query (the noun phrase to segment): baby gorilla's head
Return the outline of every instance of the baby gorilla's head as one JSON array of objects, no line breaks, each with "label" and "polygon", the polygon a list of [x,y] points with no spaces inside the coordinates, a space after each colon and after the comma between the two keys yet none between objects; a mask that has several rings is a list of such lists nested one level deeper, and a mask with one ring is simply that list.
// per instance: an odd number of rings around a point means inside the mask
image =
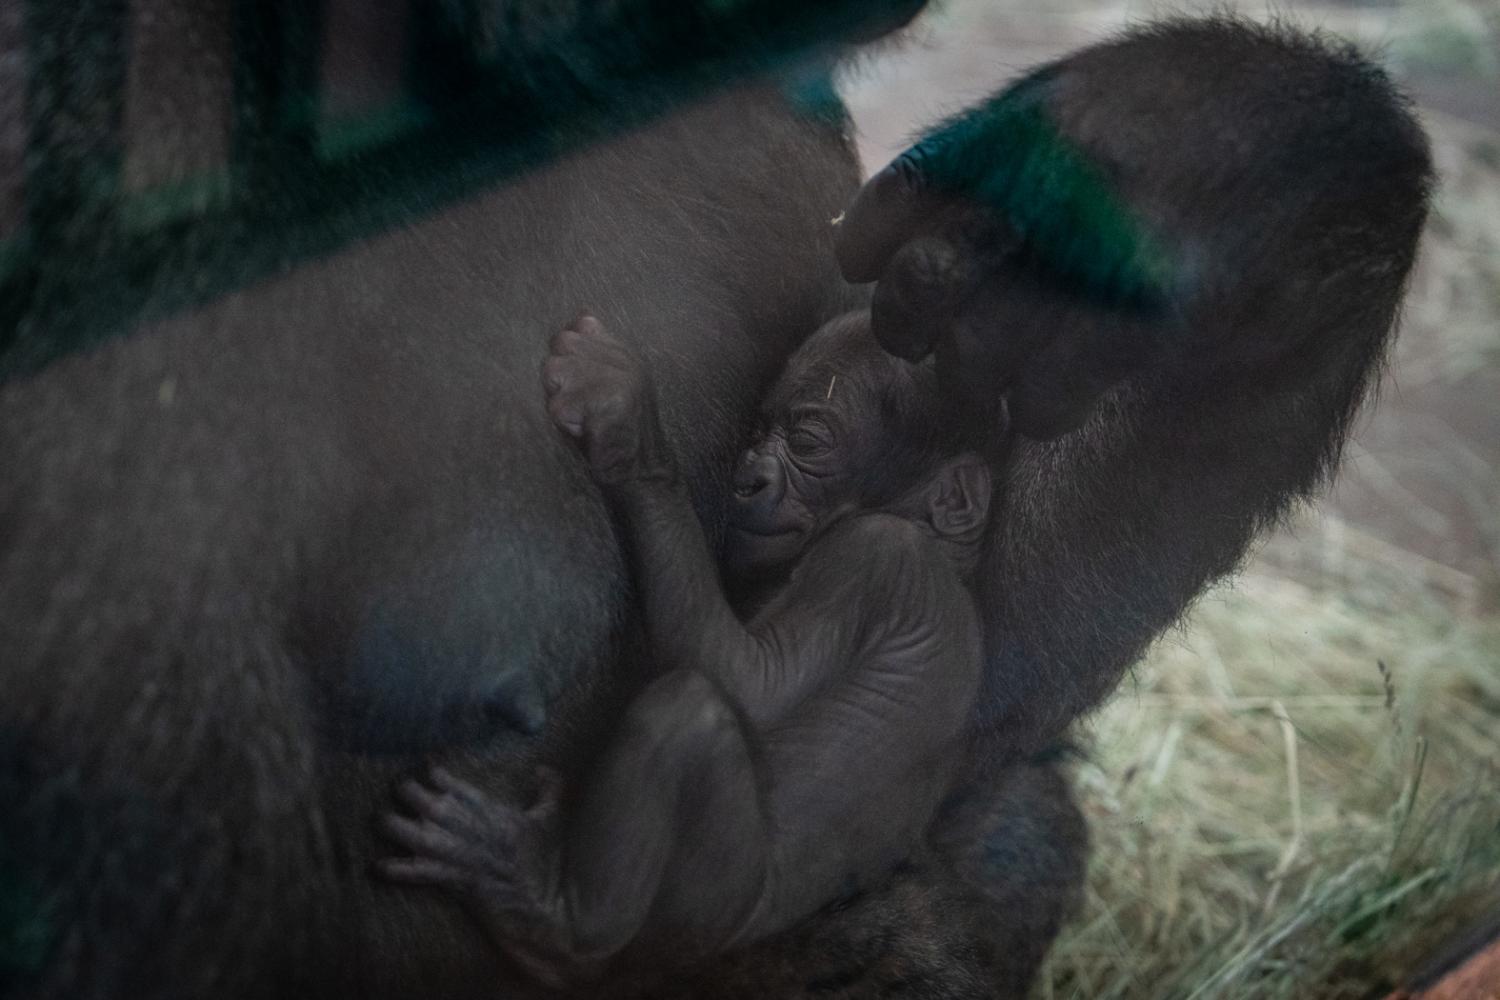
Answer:
[{"label": "baby gorilla's head", "polygon": [[930,364],[913,364],[888,355],[873,338],[866,310],[842,316],[821,327],[792,357],[761,408],[758,434],[736,467],[727,554],[730,571],[740,577],[766,576],[789,568],[811,540],[849,513],[878,510],[904,517],[967,549],[976,549],[987,517],[990,487],[988,466],[970,446],[964,422],[940,387]]}]

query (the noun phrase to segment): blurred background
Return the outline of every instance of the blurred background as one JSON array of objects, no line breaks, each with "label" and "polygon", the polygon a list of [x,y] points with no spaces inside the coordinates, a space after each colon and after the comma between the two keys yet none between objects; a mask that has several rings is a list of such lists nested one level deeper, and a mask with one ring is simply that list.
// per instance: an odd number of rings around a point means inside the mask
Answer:
[{"label": "blurred background", "polygon": [[1185,626],[1166,637],[1088,728],[1077,775],[1096,840],[1086,908],[1056,949],[1038,992],[1045,997],[1378,997],[1394,979],[1441,957],[1445,941],[1500,914],[1500,1],[1454,0],[1195,7],[1083,0],[949,0],[919,21],[906,40],[844,73],[841,88],[855,119],[866,173],[881,168],[919,129],[1031,67],[1146,18],[1229,8],[1258,21],[1275,17],[1355,41],[1403,82],[1431,136],[1439,175],[1435,204],[1389,370],[1360,421],[1330,496],[1300,512],[1257,551],[1237,578],[1204,597]]}]

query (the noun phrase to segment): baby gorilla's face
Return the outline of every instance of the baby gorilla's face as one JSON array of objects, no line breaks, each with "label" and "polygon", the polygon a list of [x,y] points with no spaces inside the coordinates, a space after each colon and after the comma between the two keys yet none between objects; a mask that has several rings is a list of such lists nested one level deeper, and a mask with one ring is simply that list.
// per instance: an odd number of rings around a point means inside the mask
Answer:
[{"label": "baby gorilla's face", "polygon": [[908,484],[927,470],[893,467],[911,462],[886,463],[891,428],[881,406],[919,390],[902,363],[883,353],[870,334],[867,314],[856,313],[834,320],[818,331],[792,358],[762,408],[759,431],[735,470],[726,554],[729,573],[741,579],[765,578],[790,567],[813,539],[839,519]]},{"label": "baby gorilla's face", "polygon": [[854,392],[837,395],[837,377],[831,377],[834,393],[820,397],[817,393],[799,392],[785,397],[785,403],[762,415],[763,428],[736,466],[726,554],[729,571],[740,578],[765,577],[788,567],[823,529],[858,506],[858,471],[863,468],[876,436],[877,418],[856,402]]}]

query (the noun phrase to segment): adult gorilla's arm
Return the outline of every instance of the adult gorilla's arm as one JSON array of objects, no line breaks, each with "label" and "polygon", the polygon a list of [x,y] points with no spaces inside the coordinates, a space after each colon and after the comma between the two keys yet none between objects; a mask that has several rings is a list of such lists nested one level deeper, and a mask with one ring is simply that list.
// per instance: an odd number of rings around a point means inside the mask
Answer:
[{"label": "adult gorilla's arm", "polygon": [[847,279],[878,282],[873,304],[876,333],[892,352],[915,358],[935,350],[941,370],[981,420],[1002,421],[1001,399],[1019,436],[1001,477],[983,581],[990,654],[983,731],[1002,757],[1037,749],[1111,690],[1122,672],[1207,584],[1234,567],[1255,534],[1327,477],[1389,337],[1426,209],[1431,170],[1425,138],[1384,75],[1351,51],[1287,32],[1224,21],[1166,23],[1080,53],[1038,72],[937,129],[865,185],[840,227],[837,252]]}]

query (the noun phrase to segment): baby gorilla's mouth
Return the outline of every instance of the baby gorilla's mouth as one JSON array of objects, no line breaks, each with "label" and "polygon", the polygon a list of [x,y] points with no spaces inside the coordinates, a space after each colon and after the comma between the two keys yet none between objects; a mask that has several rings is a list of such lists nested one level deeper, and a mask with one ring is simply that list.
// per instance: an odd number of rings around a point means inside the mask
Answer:
[{"label": "baby gorilla's mouth", "polygon": [[798,533],[800,529],[796,527],[771,527],[759,528],[732,521],[731,528],[742,533],[760,538],[776,538]]}]

